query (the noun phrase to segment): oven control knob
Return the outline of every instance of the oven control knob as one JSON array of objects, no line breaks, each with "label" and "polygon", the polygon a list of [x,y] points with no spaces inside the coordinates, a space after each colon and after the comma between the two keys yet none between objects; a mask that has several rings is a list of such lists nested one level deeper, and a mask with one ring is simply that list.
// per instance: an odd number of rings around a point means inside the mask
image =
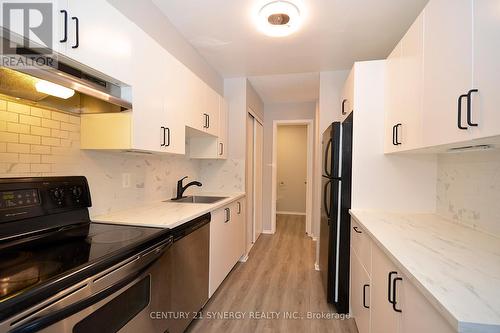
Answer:
[{"label": "oven control knob", "polygon": [[72,193],[75,199],[79,199],[81,196],[83,192],[82,187],[80,186],[74,186],[72,189]]},{"label": "oven control knob", "polygon": [[55,202],[59,205],[61,205],[64,197],[64,190],[62,189],[56,188],[52,190],[52,195]]}]

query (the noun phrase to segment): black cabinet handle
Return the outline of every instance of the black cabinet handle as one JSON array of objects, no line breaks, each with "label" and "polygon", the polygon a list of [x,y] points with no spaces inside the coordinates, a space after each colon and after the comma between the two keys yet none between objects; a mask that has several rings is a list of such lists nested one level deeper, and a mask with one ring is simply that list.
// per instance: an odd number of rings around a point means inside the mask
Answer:
[{"label": "black cabinet handle", "polygon": [[397,145],[396,140],[396,128],[395,124],[392,128],[392,142],[395,147]]},{"label": "black cabinet handle", "polygon": [[220,148],[219,156],[220,155],[221,157],[224,153],[224,146],[222,142],[220,144],[219,142]]},{"label": "black cabinet handle", "polygon": [[397,281],[400,281],[404,280],[400,277],[396,277],[393,281],[393,299],[392,306],[394,311],[397,312],[401,313],[403,311],[400,309],[396,308],[397,300]]},{"label": "black cabinet handle", "polygon": [[362,233],[362,231],[359,231],[358,227],[356,226],[353,227],[353,228],[356,233]]},{"label": "black cabinet handle", "polygon": [[210,116],[211,115],[207,114],[207,128],[210,128]]},{"label": "black cabinet handle", "polygon": [[345,103],[349,100],[345,99],[342,101],[342,115],[345,115],[346,114],[345,107]]},{"label": "black cabinet handle", "polygon": [[231,217],[230,208],[225,208],[226,216],[224,223],[226,223],[230,221]]},{"label": "black cabinet handle", "polygon": [[238,209],[237,213],[240,214],[241,214],[241,204],[242,203],[238,202],[237,201]]},{"label": "black cabinet handle", "polygon": [[61,43],[63,43],[67,42],[68,38],[68,14],[66,10],[60,10],[60,13],[62,13],[64,18],[64,26],[63,39],[60,40]]},{"label": "black cabinet handle", "polygon": [[161,130],[163,137],[162,142],[160,146],[162,147],[166,146],[165,130],[165,127],[163,126],[161,126]]},{"label": "black cabinet handle", "polygon": [[203,112],[204,120],[204,126],[202,127],[207,128],[208,128],[208,114],[204,113]]},{"label": "black cabinet handle", "polygon": [[392,292],[391,294],[392,279],[392,275],[396,275],[398,273],[395,271],[390,271],[388,275],[388,302],[392,304],[394,302],[391,297]]},{"label": "black cabinet handle", "polygon": [[167,147],[169,147],[171,143],[170,134],[170,129],[167,127],[165,127],[166,135],[164,133],[164,139],[166,136],[167,140],[167,143],[164,145]]},{"label": "black cabinet handle", "polygon": [[469,128],[462,126],[462,102],[463,98],[467,98],[469,96],[465,94],[462,95],[460,95],[458,99],[458,108],[457,106],[458,111],[457,124],[459,129],[463,130],[467,130]]},{"label": "black cabinet handle", "polygon": [[467,94],[467,122],[469,126],[473,126],[474,127],[479,125],[476,123],[472,123],[472,108],[471,103],[472,93],[477,92],[478,92],[478,89],[471,89]]},{"label": "black cabinet handle", "polygon": [[79,46],[79,19],[76,17],[72,17],[72,21],[73,19],[75,22],[75,44],[71,47],[74,49],[78,48]]},{"label": "black cabinet handle", "polygon": [[366,305],[366,288],[370,286],[369,284],[365,284],[364,286],[363,284],[363,307],[367,309],[371,308],[370,307],[369,305]]},{"label": "black cabinet handle", "polygon": [[395,125],[395,141],[396,145],[400,145],[403,144],[399,141],[398,128],[403,126],[401,125],[403,124],[399,123]]}]

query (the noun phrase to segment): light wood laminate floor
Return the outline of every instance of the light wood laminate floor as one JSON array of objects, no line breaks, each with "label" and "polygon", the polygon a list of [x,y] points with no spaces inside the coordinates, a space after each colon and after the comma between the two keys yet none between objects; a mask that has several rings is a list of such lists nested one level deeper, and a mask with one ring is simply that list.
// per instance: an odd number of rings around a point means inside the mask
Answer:
[{"label": "light wood laminate floor", "polygon": [[[253,333],[286,332],[313,332],[358,333],[353,319],[335,319],[335,310],[326,301],[319,272],[314,270],[316,244],[305,233],[305,216],[277,215],[277,232],[273,235],[261,235],[250,252],[250,257],[246,263],[238,263],[202,311],[204,319],[195,320],[187,330],[192,333],[223,332]],[[308,313],[330,316],[334,319],[307,319]],[[221,315],[230,316],[245,316],[244,319],[214,318]],[[304,319],[284,319],[285,312],[296,317],[300,316]],[[256,318],[264,315],[268,317],[276,316],[272,319]]]}]

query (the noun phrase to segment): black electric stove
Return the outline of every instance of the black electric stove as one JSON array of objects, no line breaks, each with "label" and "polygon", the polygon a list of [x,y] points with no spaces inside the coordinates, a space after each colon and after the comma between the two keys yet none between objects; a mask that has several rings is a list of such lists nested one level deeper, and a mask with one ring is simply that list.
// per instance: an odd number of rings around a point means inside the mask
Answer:
[{"label": "black electric stove", "polygon": [[5,319],[53,295],[86,278],[104,270],[171,237],[168,229],[119,225],[91,222],[88,211],[91,204],[90,191],[85,177],[48,177],[43,178],[16,178],[0,179],[0,322]]}]

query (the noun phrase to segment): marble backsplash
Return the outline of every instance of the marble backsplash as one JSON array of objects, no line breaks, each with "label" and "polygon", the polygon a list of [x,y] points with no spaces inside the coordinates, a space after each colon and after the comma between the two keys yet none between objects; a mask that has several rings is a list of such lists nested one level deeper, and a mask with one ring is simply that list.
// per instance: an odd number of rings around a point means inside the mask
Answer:
[{"label": "marble backsplash", "polygon": [[438,155],[437,207],[437,214],[476,229],[500,236],[500,150],[491,150],[487,151]]},{"label": "marble backsplash", "polygon": [[245,191],[245,161],[236,159],[228,159],[226,160],[202,160],[200,163],[200,178],[202,181],[204,190],[211,192],[241,192]]}]

